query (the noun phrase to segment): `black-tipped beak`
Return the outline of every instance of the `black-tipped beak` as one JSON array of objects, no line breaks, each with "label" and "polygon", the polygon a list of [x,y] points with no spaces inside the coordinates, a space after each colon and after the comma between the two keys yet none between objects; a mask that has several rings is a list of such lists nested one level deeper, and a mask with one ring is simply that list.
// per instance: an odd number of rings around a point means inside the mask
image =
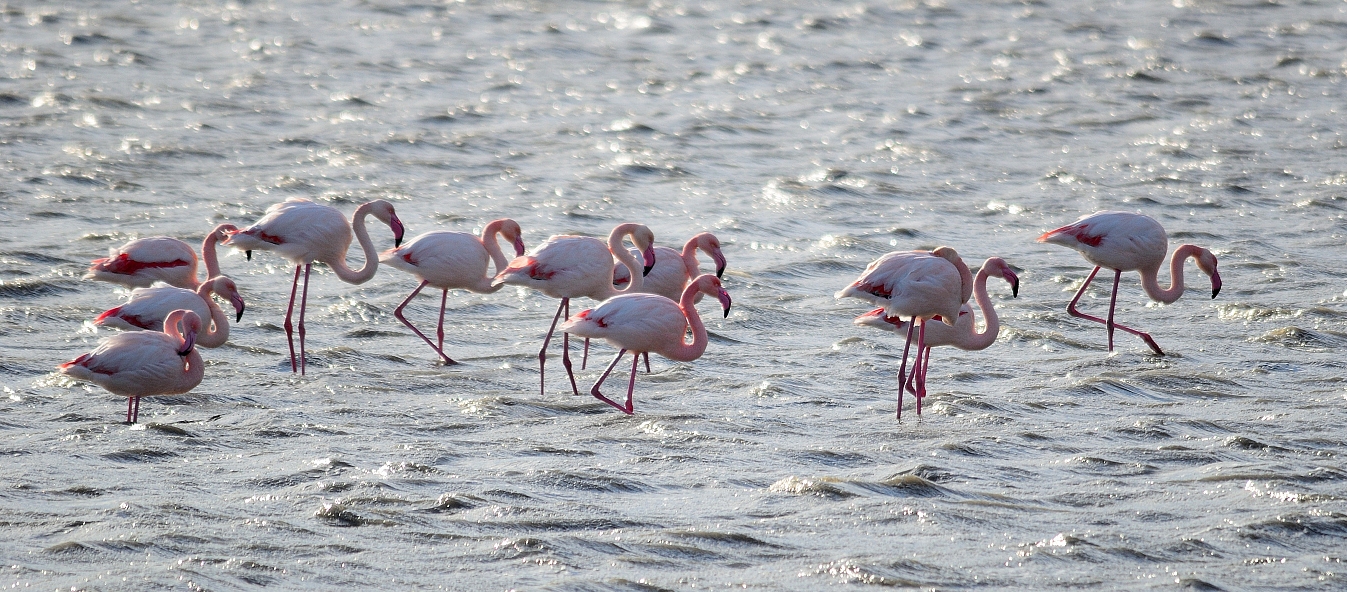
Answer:
[{"label": "black-tipped beak", "polygon": [[242,317],[244,313],[244,307],[241,306],[238,310],[236,314],[236,323],[240,322]]},{"label": "black-tipped beak", "polygon": [[390,228],[393,232],[395,241],[395,248],[399,248],[404,237],[405,229],[404,225],[396,215],[392,215],[390,219],[389,224]]},{"label": "black-tipped beak", "polygon": [[1222,282],[1220,278],[1219,274],[1213,273],[1212,278],[1212,298],[1214,299],[1219,293],[1222,287]]},{"label": "black-tipped beak", "polygon": [[717,267],[716,272],[716,276],[718,279],[722,277],[725,270],[725,267],[721,266],[722,267]]},{"label": "black-tipped beak", "polygon": [[653,268],[656,262],[655,252],[654,252],[653,247],[648,247],[644,252],[643,256],[644,258],[644,262],[643,277],[648,275]]},{"label": "black-tipped beak", "polygon": [[1017,278],[1011,283],[1012,291],[1012,297],[1014,298],[1018,296],[1019,286],[1019,282]]},{"label": "black-tipped beak", "polygon": [[727,318],[730,311],[732,302],[729,293],[723,289],[718,293],[718,298],[722,304],[724,313],[723,318]]},{"label": "black-tipped beak", "polygon": [[721,254],[718,248],[711,254],[716,266],[716,277],[721,278],[727,266],[726,260],[723,254]]},{"label": "black-tipped beak", "polygon": [[526,250],[526,248],[521,236],[517,236],[514,241],[514,247],[516,251],[516,257],[523,256]]},{"label": "black-tipped beak", "polygon": [[252,251],[253,250],[245,250],[245,257],[247,261],[251,261]]}]

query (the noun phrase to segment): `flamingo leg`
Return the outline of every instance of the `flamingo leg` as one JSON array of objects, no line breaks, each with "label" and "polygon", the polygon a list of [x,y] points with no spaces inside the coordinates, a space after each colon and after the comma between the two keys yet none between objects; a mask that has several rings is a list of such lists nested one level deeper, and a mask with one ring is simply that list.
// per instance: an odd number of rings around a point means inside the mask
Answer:
[{"label": "flamingo leg", "polygon": [[[922,371],[917,381],[917,391],[916,395],[917,407],[917,412],[920,417],[922,408],[922,399],[926,396],[925,373],[926,372]],[[924,351],[929,352],[929,348],[926,348],[924,341],[924,335],[926,327],[926,322],[922,320],[920,329],[918,335],[918,351],[920,357],[920,352]],[[915,362],[913,372],[918,373],[917,365],[921,362]]]},{"label": "flamingo leg", "polygon": [[132,408],[135,397],[128,397],[127,405],[126,418],[126,423],[132,423]]},{"label": "flamingo leg", "polygon": [[[442,350],[442,345],[438,347],[424,334],[418,329],[404,316],[403,311],[428,283],[427,281],[422,281],[420,285],[394,310],[394,316],[421,338],[439,354],[446,364],[454,364],[455,362],[447,357]],[[441,340],[442,338],[442,317],[441,319]]]},{"label": "flamingo leg", "polygon": [[931,354],[931,348],[927,347],[921,352],[920,362],[915,362],[914,363],[914,372],[909,375],[906,384],[907,392],[916,395],[916,389],[915,385],[918,378],[917,368],[916,364],[920,363],[920,376],[923,381],[929,366],[929,361]]},{"label": "flamingo leg", "polygon": [[913,329],[915,322],[915,317],[911,323],[910,321],[904,349],[902,361],[898,375],[898,393],[897,418],[901,420],[901,415],[903,396],[903,392],[905,385],[907,360],[910,348]]},{"label": "flamingo leg", "polygon": [[586,368],[590,342],[590,338],[586,337],[584,340],[584,344],[582,358],[582,371]]},{"label": "flamingo leg", "polygon": [[1116,304],[1116,299],[1121,277],[1121,270],[1115,270],[1115,276],[1111,294],[1110,305],[1106,323],[1106,328],[1108,339],[1108,348],[1111,353],[1114,348],[1114,332],[1115,326],[1114,319]]},{"label": "flamingo leg", "polygon": [[[569,355],[569,334],[563,331],[563,365],[567,371],[568,377],[572,386],[574,395],[579,397],[578,387],[573,372],[573,365]],[[569,299],[564,299],[565,312],[565,317],[569,319]]]},{"label": "flamingo leg", "polygon": [[632,391],[634,388],[634,380],[636,372],[636,361],[639,360],[639,352],[633,352],[634,358],[633,367],[629,387],[628,397],[626,406],[620,405],[614,401],[603,395],[600,391],[600,387],[610,374],[626,352],[626,349],[621,349],[607,368],[590,390],[590,394],[596,398],[620,410],[629,415],[633,413],[632,404]]},{"label": "flamingo leg", "polygon": [[136,395],[134,398],[134,408],[132,414],[132,423],[138,422],[138,416],[141,397]]},{"label": "flamingo leg", "polygon": [[[1110,307],[1110,319],[1105,319],[1083,313],[1076,309],[1076,305],[1101,267],[1095,267],[1082,286],[1075,295],[1068,307],[1068,313],[1073,316],[1100,323],[1123,331],[1140,337],[1152,350],[1157,356],[1165,354],[1149,334],[1120,324],[1111,323],[1112,314],[1116,300],[1117,281],[1121,272],[1115,276],[1114,297]],[[1110,352],[1112,350],[1110,338]]]},{"label": "flamingo leg", "polygon": [[541,349],[538,354],[540,366],[540,394],[545,396],[545,368],[546,352],[556,326],[569,298],[562,298],[553,321],[545,338]]},{"label": "flamingo leg", "polygon": [[283,325],[287,335],[290,358],[292,365],[292,372],[298,371],[298,366],[295,355],[292,318],[295,298],[298,290],[298,285],[301,267],[296,264],[295,271],[295,275],[292,284],[292,289]]},{"label": "flamingo leg", "polygon": [[299,313],[299,319],[297,328],[299,337],[299,364],[301,376],[305,374],[306,369],[305,336],[306,332],[305,325],[305,319],[307,299],[307,292],[311,268],[311,263],[304,265],[304,282],[301,294],[301,299]]},{"label": "flamingo leg", "polygon": [[647,374],[651,373],[651,370],[649,358],[649,352],[641,352],[644,359],[646,371]]},{"label": "flamingo leg", "polygon": [[448,288],[444,288],[442,292],[441,304],[437,330],[438,342],[437,350],[443,359],[446,365],[454,365],[458,363],[443,353],[444,329],[443,324],[447,301],[447,292]]}]

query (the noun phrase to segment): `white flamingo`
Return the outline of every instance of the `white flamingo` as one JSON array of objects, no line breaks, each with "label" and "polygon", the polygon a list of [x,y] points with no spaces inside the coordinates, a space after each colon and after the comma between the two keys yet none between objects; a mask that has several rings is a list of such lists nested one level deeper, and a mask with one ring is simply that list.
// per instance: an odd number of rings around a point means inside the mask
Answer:
[{"label": "white flamingo", "polygon": [[228,317],[210,296],[214,293],[228,299],[236,313],[235,322],[241,319],[245,308],[245,304],[233,280],[222,275],[202,283],[195,291],[171,286],[161,286],[134,289],[127,303],[101,313],[94,321],[95,325],[133,331],[140,330],[160,331],[169,313],[175,310],[184,309],[193,311],[202,319],[210,319],[210,326],[197,338],[197,345],[208,348],[217,348],[227,341],[230,330]]},{"label": "white flamingo", "polygon": [[199,384],[204,374],[204,364],[195,346],[196,338],[201,329],[201,319],[191,310],[175,310],[168,315],[162,331],[140,331],[121,333],[102,340],[95,349],[57,367],[58,371],[77,379],[95,383],[116,395],[128,397],[127,423],[137,422],[140,398],[144,396],[169,395],[186,393]]}]

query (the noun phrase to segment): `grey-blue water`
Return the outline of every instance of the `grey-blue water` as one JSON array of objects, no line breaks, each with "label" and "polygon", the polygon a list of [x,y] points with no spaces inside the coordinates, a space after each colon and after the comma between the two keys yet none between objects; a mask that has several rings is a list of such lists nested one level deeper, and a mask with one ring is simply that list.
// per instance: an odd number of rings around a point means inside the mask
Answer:
[{"label": "grey-blue water", "polygon": [[[63,3],[8,1],[0,13],[0,586],[24,589],[474,589],[637,590],[710,588],[813,589],[839,584],[958,589],[1341,589],[1347,518],[1344,253],[1347,163],[1343,134],[1347,4],[1327,1],[687,2],[96,1]],[[218,222],[251,223],[273,202],[307,196],[349,212],[368,199],[390,199],[410,232],[478,229],[495,217],[519,220],[529,247],[558,232],[603,235],[619,221],[646,222],[666,246],[708,229],[724,241],[733,311],[726,320],[704,301],[712,343],[695,363],[654,359],[654,373],[637,378],[635,417],[570,392],[553,357],[546,396],[538,394],[536,352],[556,302],[532,291],[450,295],[446,351],[464,364],[447,367],[391,314],[416,280],[388,267],[362,287],[343,284],[321,265],[309,296],[307,377],[291,375],[281,323],[293,268],[269,253],[223,258],[250,307],[225,348],[205,351],[207,377],[191,394],[146,400],[138,426],[120,424],[126,401],[52,372],[108,335],[87,322],[127,297],[123,289],[79,279],[89,260],[134,237],[165,234],[196,242]],[[1020,270],[1020,297],[990,282],[1003,325],[999,341],[983,352],[936,351],[923,416],[893,417],[899,337],[850,324],[868,305],[831,297],[882,252],[952,245],[972,264],[1000,255]],[[1215,251],[1226,287],[1216,300],[1190,264],[1187,296],[1170,306],[1151,305],[1130,273],[1121,287],[1118,320],[1149,331],[1170,355],[1158,358],[1125,333],[1110,356],[1102,327],[1067,316],[1064,307],[1090,268],[1076,252],[1033,242],[1039,234],[1102,208],[1145,212],[1167,226],[1172,246],[1191,241]],[[408,315],[431,327],[439,299],[422,295]],[[580,383],[589,386],[613,353],[598,345]],[[1083,301],[1095,314],[1107,307],[1107,280]],[[386,228],[371,227],[380,249],[392,246]]]}]

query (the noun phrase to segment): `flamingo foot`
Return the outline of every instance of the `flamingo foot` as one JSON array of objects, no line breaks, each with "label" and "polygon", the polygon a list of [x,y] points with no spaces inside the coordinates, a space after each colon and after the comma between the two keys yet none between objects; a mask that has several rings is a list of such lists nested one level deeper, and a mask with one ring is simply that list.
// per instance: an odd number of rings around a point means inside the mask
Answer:
[{"label": "flamingo foot", "polygon": [[600,392],[600,388],[627,350],[622,349],[589,391],[592,396],[623,412],[628,415],[634,414],[633,394],[637,363],[641,357],[638,351],[633,353],[634,359],[629,381],[629,388],[625,405],[620,404],[605,396]]}]

